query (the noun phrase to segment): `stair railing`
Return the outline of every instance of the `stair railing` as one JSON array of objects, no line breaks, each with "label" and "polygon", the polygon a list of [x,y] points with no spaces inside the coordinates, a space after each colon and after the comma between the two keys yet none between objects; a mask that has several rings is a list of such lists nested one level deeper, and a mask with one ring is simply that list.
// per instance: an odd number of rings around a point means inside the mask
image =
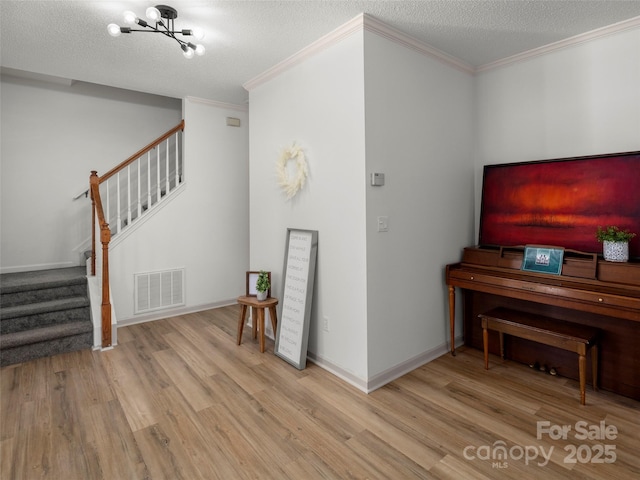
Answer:
[{"label": "stair railing", "polygon": [[[107,180],[116,176],[115,194],[116,212],[115,217],[116,225],[114,233],[120,233],[123,223],[122,212],[126,211],[126,224],[130,225],[134,219],[139,218],[143,211],[143,201],[147,200],[146,208],[150,208],[153,201],[157,202],[173,188],[177,187],[182,181],[180,146],[177,135],[184,130],[184,119],[182,122],[99,178],[96,171],[92,171],[90,178],[90,189],[92,204],[92,230],[91,275],[95,277],[98,257],[100,261],[102,300],[101,306],[102,340],[102,348],[112,346],[110,287],[109,289],[109,244],[111,240],[112,232],[108,219],[110,219],[110,188]],[[121,180],[120,175],[126,168],[126,191],[125,208],[121,209]],[[170,143],[173,139],[175,149],[174,164],[171,166]],[[101,198],[100,185],[106,183],[106,202]],[[135,208],[132,209],[131,195],[132,189],[136,191]],[[102,248],[99,252],[95,246],[98,231]],[[147,157],[146,171],[142,167],[142,160],[145,153]],[[165,142],[164,148],[165,158],[161,160],[160,147]],[[156,148],[156,158],[153,162],[151,152]],[[134,185],[130,185],[133,177]],[[153,182],[151,176],[155,177]]]},{"label": "stair railing", "polygon": [[102,288],[101,315],[102,343],[102,348],[110,347],[112,343],[110,290],[109,285],[108,249],[111,238],[111,232],[108,224],[105,219],[99,188],[99,178],[96,171],[92,171],[90,178],[90,189],[92,204],[92,243],[91,266],[91,275],[96,276],[96,219],[99,226],[100,240],[102,247],[100,258],[101,258],[101,284]]}]

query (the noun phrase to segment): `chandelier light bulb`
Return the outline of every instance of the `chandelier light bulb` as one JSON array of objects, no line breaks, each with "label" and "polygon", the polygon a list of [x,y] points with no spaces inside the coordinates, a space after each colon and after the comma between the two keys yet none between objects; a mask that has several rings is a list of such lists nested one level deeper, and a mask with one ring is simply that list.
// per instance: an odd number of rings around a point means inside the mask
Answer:
[{"label": "chandelier light bulb", "polygon": [[157,22],[160,21],[161,17],[160,11],[155,7],[148,7],[146,11],[146,17],[151,21]]},{"label": "chandelier light bulb", "polygon": [[124,15],[124,22],[129,25],[133,25],[137,22],[137,17],[134,12],[130,11],[125,11],[123,15]]},{"label": "chandelier light bulb", "polygon": [[195,28],[191,30],[193,36],[198,40],[203,40],[205,36],[204,30],[200,28]]},{"label": "chandelier light bulb", "polygon": [[107,28],[108,30],[109,35],[116,37],[120,36],[121,32],[120,26],[116,24],[112,23],[113,24],[109,24]]},{"label": "chandelier light bulb", "polygon": [[204,55],[205,51],[205,47],[201,44],[197,44],[195,50],[195,54],[199,56],[200,56]]},{"label": "chandelier light bulb", "polygon": [[183,44],[181,47],[183,51],[183,54],[185,58],[189,59],[193,58],[194,54],[194,50]]}]

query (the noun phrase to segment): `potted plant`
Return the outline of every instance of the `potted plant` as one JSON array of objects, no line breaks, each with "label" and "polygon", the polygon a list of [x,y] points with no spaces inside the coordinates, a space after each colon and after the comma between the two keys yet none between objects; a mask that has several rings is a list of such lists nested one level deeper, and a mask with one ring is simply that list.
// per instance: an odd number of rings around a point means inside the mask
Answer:
[{"label": "potted plant", "polygon": [[256,284],[257,299],[261,301],[266,299],[268,295],[268,291],[270,287],[270,284],[268,272],[261,270],[259,273]]},{"label": "potted plant", "polygon": [[628,262],[629,254],[628,242],[637,235],[626,230],[622,230],[615,226],[608,226],[604,228],[598,226],[596,234],[596,237],[598,241],[603,243],[603,254],[605,260],[615,262]]}]

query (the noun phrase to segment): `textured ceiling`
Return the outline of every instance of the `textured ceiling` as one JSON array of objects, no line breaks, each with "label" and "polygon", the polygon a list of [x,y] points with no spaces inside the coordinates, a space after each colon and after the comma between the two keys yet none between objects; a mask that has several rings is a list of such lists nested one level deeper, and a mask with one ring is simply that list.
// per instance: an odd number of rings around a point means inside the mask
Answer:
[{"label": "textured ceiling", "polygon": [[177,10],[176,29],[200,27],[207,33],[203,43],[207,50],[205,55],[188,60],[183,57],[177,43],[161,35],[133,33],[112,39],[105,28],[110,23],[122,24],[122,12],[130,9],[143,19],[147,7],[157,3],[148,1],[72,1],[0,0],[0,60],[4,72],[18,70],[180,98],[192,96],[243,105],[248,96],[242,85],[360,14],[365,13],[413,37],[423,43],[455,57],[473,68],[640,15],[640,0],[426,0],[422,1],[306,0],[271,1],[165,0]]}]

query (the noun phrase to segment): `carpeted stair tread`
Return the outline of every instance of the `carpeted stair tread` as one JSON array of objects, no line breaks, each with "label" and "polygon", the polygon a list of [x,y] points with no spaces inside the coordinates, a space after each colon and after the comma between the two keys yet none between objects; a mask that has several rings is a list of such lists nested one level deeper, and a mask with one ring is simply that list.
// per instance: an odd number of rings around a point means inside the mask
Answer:
[{"label": "carpeted stair tread", "polygon": [[90,303],[88,295],[86,266],[4,274],[0,275],[0,365],[4,366],[62,353],[92,348],[94,342]]},{"label": "carpeted stair tread", "polygon": [[[79,321],[61,324],[25,331],[6,334],[0,336],[0,350],[14,348],[19,346],[37,343],[80,334],[90,333],[94,330],[91,321]],[[87,348],[91,347],[88,344]]]},{"label": "carpeted stair tread", "polygon": [[70,298],[65,298],[25,305],[20,305],[2,308],[0,320],[4,320],[43,313],[59,311],[77,308],[81,308],[89,306],[89,300],[85,297],[68,297]]},{"label": "carpeted stair tread", "polygon": [[0,275],[0,293],[4,294],[13,293],[29,290],[45,289],[76,284],[81,284],[86,283],[86,267],[70,267],[64,268],[38,271],[11,273]]}]

